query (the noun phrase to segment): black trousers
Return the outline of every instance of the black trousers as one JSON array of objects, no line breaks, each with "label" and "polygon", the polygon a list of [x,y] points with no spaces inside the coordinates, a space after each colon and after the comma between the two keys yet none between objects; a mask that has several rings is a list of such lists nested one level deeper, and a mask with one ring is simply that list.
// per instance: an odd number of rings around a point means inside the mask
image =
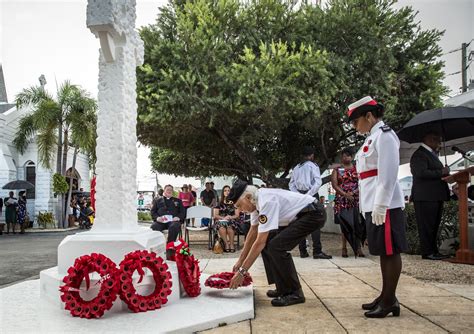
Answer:
[{"label": "black trousers", "polygon": [[151,229],[156,231],[160,231],[161,232],[165,230],[168,230],[168,235],[167,242],[172,242],[176,241],[179,234],[181,230],[181,222],[177,222],[173,221],[166,224],[162,223],[155,222],[151,225]]},{"label": "black trousers", "polygon": [[438,253],[437,237],[442,215],[443,205],[443,201],[415,201],[414,204],[415,212],[419,235],[422,255],[429,255]]},{"label": "black trousers", "polygon": [[262,252],[262,256],[269,285],[275,283],[277,291],[281,294],[288,294],[297,291],[301,288],[297,273],[290,251],[303,240],[309,234],[323,227],[326,220],[326,213],[321,204],[321,209],[305,213],[289,225],[285,227],[270,232],[266,245]]}]

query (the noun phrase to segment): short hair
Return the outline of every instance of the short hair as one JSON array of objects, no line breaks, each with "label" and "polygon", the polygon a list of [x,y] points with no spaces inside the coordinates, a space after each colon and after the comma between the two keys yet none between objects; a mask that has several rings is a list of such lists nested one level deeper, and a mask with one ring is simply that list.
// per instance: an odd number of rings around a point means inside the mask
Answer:
[{"label": "short hair", "polygon": [[168,184],[164,186],[164,189],[168,188],[166,187],[171,187],[173,189],[175,188],[170,184]]},{"label": "short hair", "polygon": [[258,188],[254,185],[247,185],[247,186],[242,194],[239,198],[240,199],[249,195],[251,196],[250,201],[252,204],[257,205],[258,201]]},{"label": "short hair", "polygon": [[302,151],[302,155],[306,157],[307,156],[311,156],[309,155],[315,154],[315,151],[313,147],[309,146],[304,146],[306,147],[303,147]]},{"label": "short hair", "polygon": [[347,147],[343,149],[341,153],[341,155],[345,155],[353,157],[353,150],[351,148]]}]

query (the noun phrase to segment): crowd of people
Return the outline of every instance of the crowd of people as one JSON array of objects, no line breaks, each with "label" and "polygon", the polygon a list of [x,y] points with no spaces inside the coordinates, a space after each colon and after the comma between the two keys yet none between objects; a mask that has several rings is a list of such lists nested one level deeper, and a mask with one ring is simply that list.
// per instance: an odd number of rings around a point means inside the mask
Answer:
[{"label": "crowd of people", "polygon": [[73,194],[69,207],[69,225],[71,226],[78,225],[80,229],[90,229],[93,224],[95,216],[95,212],[91,204],[91,199],[84,195],[82,187],[79,194]]},{"label": "crowd of people", "polygon": [[[29,221],[26,204],[27,204],[26,192],[21,190],[18,194],[18,198],[15,197],[13,191],[9,191],[9,196],[3,199],[0,198],[0,216],[5,206],[5,220],[7,229],[5,233],[9,234],[11,229],[13,234],[16,234],[16,225],[18,225],[20,229],[19,233],[24,235],[26,226]],[[0,224],[0,235],[3,235],[4,226],[3,224]]]}]

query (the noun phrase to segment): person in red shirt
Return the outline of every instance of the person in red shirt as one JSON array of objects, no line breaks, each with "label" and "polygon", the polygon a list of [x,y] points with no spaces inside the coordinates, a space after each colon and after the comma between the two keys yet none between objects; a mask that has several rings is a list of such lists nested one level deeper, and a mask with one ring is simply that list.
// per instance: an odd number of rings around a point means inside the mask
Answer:
[{"label": "person in red shirt", "polygon": [[187,208],[193,206],[193,204],[195,201],[195,199],[193,195],[188,186],[188,185],[185,184],[181,189],[183,191],[179,192],[178,198],[182,201],[183,206],[185,209],[186,212],[187,210]]}]

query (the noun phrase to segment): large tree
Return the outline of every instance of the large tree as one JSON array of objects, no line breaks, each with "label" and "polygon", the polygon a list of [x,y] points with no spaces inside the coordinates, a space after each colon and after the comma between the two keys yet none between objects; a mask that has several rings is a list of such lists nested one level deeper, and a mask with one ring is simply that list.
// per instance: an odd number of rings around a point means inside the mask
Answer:
[{"label": "large tree", "polygon": [[138,132],[140,141],[153,147],[151,156],[153,168],[159,172],[192,176],[235,175],[246,178],[256,176],[267,182],[277,183],[276,175],[285,178],[298,159],[302,145],[313,145],[317,150],[317,161],[324,168],[335,159],[342,146],[358,144],[358,139],[345,122],[345,108],[350,102],[369,94],[387,105],[387,121],[396,129],[415,113],[437,106],[446,89],[441,85],[442,73],[441,50],[438,44],[441,31],[422,31],[416,21],[416,14],[411,8],[393,9],[393,1],[359,0],[332,0],[323,8],[303,3],[295,6],[293,1],[271,0],[250,1],[226,0],[196,0],[192,1],[172,1],[162,9],[156,23],[142,29],[141,34],[145,44],[145,64],[138,69]]}]

